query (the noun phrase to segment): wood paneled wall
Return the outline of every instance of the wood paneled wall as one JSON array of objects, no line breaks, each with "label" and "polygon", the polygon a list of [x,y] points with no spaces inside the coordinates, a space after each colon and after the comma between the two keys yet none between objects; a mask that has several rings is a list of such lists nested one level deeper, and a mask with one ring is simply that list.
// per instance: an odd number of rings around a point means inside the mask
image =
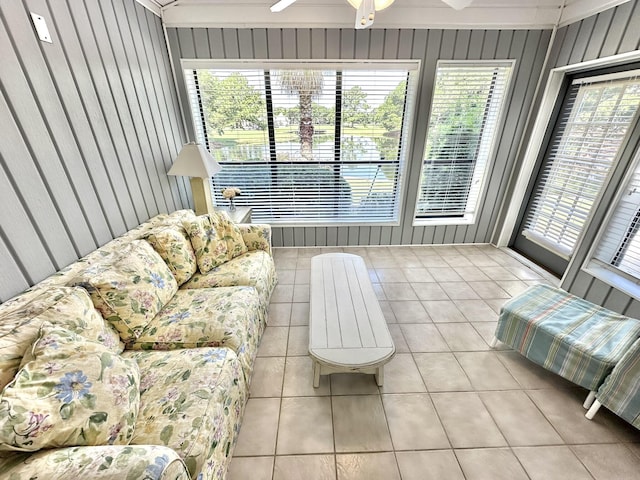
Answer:
[{"label": "wood paneled wall", "polygon": [[[168,28],[167,32],[181,97],[190,138],[195,138],[179,59],[418,59],[422,61],[417,108],[406,173],[407,177],[400,223],[398,227],[360,226],[328,227],[278,227],[273,230],[274,246],[313,246],[470,243],[485,243],[490,241],[498,215],[497,205],[501,204],[513,168],[517,150],[551,35],[551,30],[437,30],[383,29],[356,30],[350,29],[272,29]],[[437,60],[516,59],[515,67],[503,122],[498,131],[498,142],[475,223],[471,225],[416,227],[412,226]]]},{"label": "wood paneled wall", "polygon": [[[133,0],[0,0],[0,302],[5,300],[158,213],[189,207],[190,190],[184,180],[165,175],[185,139],[161,20]],[[45,17],[53,43],[40,42],[36,37],[29,11]]]}]

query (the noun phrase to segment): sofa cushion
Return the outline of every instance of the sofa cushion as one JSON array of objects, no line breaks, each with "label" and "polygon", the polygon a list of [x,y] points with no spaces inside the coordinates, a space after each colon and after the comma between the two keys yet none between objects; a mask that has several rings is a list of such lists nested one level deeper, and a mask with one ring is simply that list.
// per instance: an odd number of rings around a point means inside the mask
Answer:
[{"label": "sofa cushion", "polygon": [[175,278],[178,285],[181,285],[190,279],[197,270],[197,266],[196,257],[189,237],[182,226],[178,224],[162,226],[154,229],[146,236],[146,240],[152,245],[168,266]]},{"label": "sofa cushion", "polygon": [[236,352],[245,372],[249,378],[265,321],[255,289],[251,287],[222,287],[213,289],[179,290],[174,297],[143,330],[137,339],[127,344],[129,349],[158,350],[166,350],[210,346],[225,346]]},{"label": "sofa cushion", "polygon": [[166,352],[152,351],[127,351],[122,355],[138,362],[141,373],[141,405],[131,445],[165,445],[176,451],[186,463],[192,478],[223,479],[225,475],[239,430],[247,388],[241,366],[234,352],[226,348],[200,348],[176,350]]},{"label": "sofa cushion", "polygon": [[254,286],[261,298],[261,304],[266,307],[269,303],[270,296],[275,285],[277,276],[274,263],[270,254],[262,250],[252,250],[210,270],[204,274],[196,272],[189,281],[182,286],[183,289],[204,288],[235,286]]},{"label": "sofa cushion", "polygon": [[114,328],[106,322],[95,308],[86,290],[79,287],[53,287],[39,292],[26,304],[18,304],[15,308],[3,310],[0,314],[0,389],[5,387],[13,378],[17,372],[25,352],[37,339],[42,325],[45,321],[62,326],[88,339],[101,343],[115,353],[120,353],[124,348]]},{"label": "sofa cushion", "polygon": [[128,444],[132,437],[139,404],[139,370],[137,364],[114,353],[101,344],[87,340],[70,331],[47,322],[42,325],[39,337],[25,355],[21,367],[14,380],[3,389],[0,400],[0,450],[34,451],[39,449],[79,445]]},{"label": "sofa cushion", "polygon": [[102,313],[103,317],[114,325],[125,342],[137,338],[145,327],[174,295],[178,288],[176,281],[167,265],[147,241],[137,240],[128,244],[117,254],[87,268],[73,281],[88,291],[96,308]]},{"label": "sofa cushion", "polygon": [[105,445],[103,446],[93,446],[71,447],[41,450],[33,453],[23,453],[13,452],[5,458],[0,457],[0,470],[7,479],[15,480],[30,479],[66,479],[73,478],[99,480],[143,479],[148,480],[192,480],[183,462],[176,452],[166,446],[148,445],[133,446]]},{"label": "sofa cushion", "polygon": [[190,238],[196,255],[198,267],[201,273],[205,273],[235,257],[247,251],[240,231],[224,212],[216,212],[215,214],[198,216],[194,219],[184,221],[183,225]]}]

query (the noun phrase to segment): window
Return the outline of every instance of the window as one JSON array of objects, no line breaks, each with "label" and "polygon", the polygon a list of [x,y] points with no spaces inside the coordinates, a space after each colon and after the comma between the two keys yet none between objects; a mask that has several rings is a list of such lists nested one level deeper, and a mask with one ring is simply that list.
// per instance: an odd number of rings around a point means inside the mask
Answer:
[{"label": "window", "polygon": [[187,68],[185,74],[197,138],[224,168],[213,179],[212,191],[217,203],[224,204],[220,191],[225,186],[237,186],[243,191],[238,203],[253,206],[253,220],[276,224],[313,225],[349,224],[393,224],[398,223],[403,175],[405,166],[418,63],[379,62],[332,64],[271,62],[267,65],[243,62],[216,68]]},{"label": "window", "polygon": [[640,163],[636,158],[635,167],[612,213],[607,225],[595,251],[594,257],[600,265],[610,270],[621,272],[634,279],[640,280],[640,237],[638,233],[640,229]]},{"label": "window", "polygon": [[416,224],[443,223],[470,223],[474,221],[476,209],[494,141],[498,123],[508,86],[512,66],[512,62],[486,63],[452,62],[439,62],[436,75],[416,210]]},{"label": "window", "polygon": [[523,235],[564,258],[569,258],[572,254],[596,199],[615,160],[640,101],[640,81],[636,76],[638,71],[573,80],[547,151],[538,186],[525,225]]}]

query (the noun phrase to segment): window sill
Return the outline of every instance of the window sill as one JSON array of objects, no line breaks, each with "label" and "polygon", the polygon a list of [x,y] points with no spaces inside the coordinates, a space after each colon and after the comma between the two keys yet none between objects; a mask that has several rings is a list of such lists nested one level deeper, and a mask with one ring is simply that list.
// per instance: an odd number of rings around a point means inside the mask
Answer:
[{"label": "window sill", "polygon": [[631,280],[624,275],[606,267],[601,264],[597,261],[593,260],[581,269],[585,272],[614,288],[637,300],[640,300],[640,280]]},{"label": "window sill", "polygon": [[475,220],[474,216],[470,215],[468,217],[454,218],[450,218],[444,217],[428,219],[414,218],[412,226],[416,227],[425,226],[436,226],[459,225],[468,225],[473,224]]}]

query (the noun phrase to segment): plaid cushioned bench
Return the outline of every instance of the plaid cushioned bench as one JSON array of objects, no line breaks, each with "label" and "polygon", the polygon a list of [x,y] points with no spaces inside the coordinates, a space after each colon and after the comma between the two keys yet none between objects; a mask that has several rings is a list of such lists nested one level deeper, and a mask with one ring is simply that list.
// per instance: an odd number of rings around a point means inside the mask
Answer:
[{"label": "plaid cushioned bench", "polygon": [[589,419],[593,418],[600,406],[603,405],[610,410],[640,430],[640,340],[637,340],[623,356],[598,390],[596,394],[596,400],[586,415]]},{"label": "plaid cushioned bench", "polygon": [[624,354],[640,336],[640,320],[632,319],[591,303],[557,288],[542,284],[531,287],[520,295],[510,300],[502,307],[492,346],[500,340],[532,361],[574,383],[591,391],[584,407],[589,408],[595,397],[595,392]]}]

